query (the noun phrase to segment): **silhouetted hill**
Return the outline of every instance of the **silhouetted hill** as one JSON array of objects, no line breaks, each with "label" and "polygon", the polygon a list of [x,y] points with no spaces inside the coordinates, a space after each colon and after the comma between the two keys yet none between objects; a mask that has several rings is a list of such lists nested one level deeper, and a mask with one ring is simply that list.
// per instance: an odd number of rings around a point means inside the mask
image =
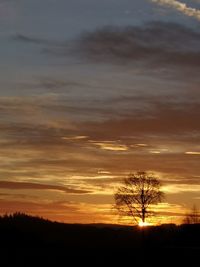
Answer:
[{"label": "silhouetted hill", "polygon": [[[16,213],[18,214],[0,217],[0,238],[2,247],[1,251],[17,257],[22,254],[24,260],[29,255],[34,259],[40,256],[46,255],[47,259],[51,259],[53,254],[54,261],[57,258],[61,259],[64,255],[72,256],[75,252],[78,256],[83,251],[89,252],[89,258],[96,253],[100,253],[101,257],[105,255],[112,255],[113,250],[116,254],[116,258],[126,253],[132,257],[136,257],[134,262],[140,262],[141,254],[144,260],[156,255],[168,255],[173,254],[173,256],[181,257],[180,262],[185,256],[194,261],[196,256],[200,253],[200,225],[185,225],[177,226],[173,224],[144,228],[116,225],[93,224],[89,225],[75,224],[68,224],[53,222],[36,217],[29,216],[24,214]],[[32,255],[33,250],[35,256]],[[8,263],[10,259],[8,256]]]}]

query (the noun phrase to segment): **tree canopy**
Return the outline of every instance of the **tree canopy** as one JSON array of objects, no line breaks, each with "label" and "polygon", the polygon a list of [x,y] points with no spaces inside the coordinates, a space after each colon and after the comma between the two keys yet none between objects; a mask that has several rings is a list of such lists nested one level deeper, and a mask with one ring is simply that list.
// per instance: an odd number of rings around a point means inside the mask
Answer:
[{"label": "tree canopy", "polygon": [[132,174],[123,180],[123,185],[119,186],[114,196],[115,198],[115,206],[121,215],[132,217],[137,225],[140,221],[145,224],[147,217],[153,214],[152,205],[157,204],[163,200],[164,194],[160,189],[161,185],[160,181],[152,174],[149,174],[145,172],[139,172]]}]

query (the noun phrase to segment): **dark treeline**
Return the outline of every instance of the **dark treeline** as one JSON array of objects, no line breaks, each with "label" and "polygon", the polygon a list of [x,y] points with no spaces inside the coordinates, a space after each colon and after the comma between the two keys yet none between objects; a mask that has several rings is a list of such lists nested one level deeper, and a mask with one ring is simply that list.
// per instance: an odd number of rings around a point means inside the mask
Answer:
[{"label": "dark treeline", "polygon": [[101,251],[101,256],[103,252],[120,251],[120,253],[127,253],[131,252],[130,256],[138,256],[138,262],[140,257],[138,255],[146,253],[150,255],[154,252],[153,257],[159,255],[159,251],[166,255],[171,251],[183,259],[185,254],[194,260],[193,255],[199,254],[200,250],[200,224],[188,225],[183,225],[177,226],[172,224],[157,226],[146,227],[142,229],[136,226],[135,227],[115,225],[94,224],[89,225],[75,224],[69,224],[54,222],[37,217],[34,217],[19,213],[11,215],[7,215],[0,217],[0,238],[4,253],[6,251],[10,253],[15,252],[15,256],[20,254],[15,251],[25,254],[25,251],[36,251],[33,259],[38,256],[39,250],[43,255],[46,250],[48,259],[52,257],[51,253],[55,255],[64,251],[64,255],[68,253],[80,251]]},{"label": "dark treeline", "polygon": [[69,224],[54,222],[38,217],[31,216],[20,213],[16,213],[12,215],[5,215],[0,218],[0,230],[1,242],[3,242],[5,246],[20,246],[25,247],[44,246],[77,247],[87,247],[98,248],[102,247],[129,248],[135,248],[143,246],[164,247],[187,247],[198,248],[200,245],[200,224],[195,224],[189,225],[185,224],[178,226],[174,224],[166,224],[159,226],[151,226],[142,228],[137,226],[108,225],[104,224],[90,224],[86,225],[82,224]]}]

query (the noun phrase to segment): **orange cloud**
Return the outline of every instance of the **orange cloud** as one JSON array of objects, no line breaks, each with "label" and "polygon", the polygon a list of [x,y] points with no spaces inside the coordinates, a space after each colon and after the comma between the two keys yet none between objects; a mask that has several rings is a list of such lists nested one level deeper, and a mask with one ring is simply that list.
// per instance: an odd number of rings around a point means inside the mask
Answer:
[{"label": "orange cloud", "polygon": [[101,142],[89,141],[93,144],[100,147],[100,149],[114,151],[127,151],[128,149],[128,147],[126,145],[117,143],[118,142],[110,141],[105,141]]},{"label": "orange cloud", "polygon": [[200,20],[200,10],[199,10],[195,8],[190,7],[185,3],[179,2],[181,1],[173,0],[151,0],[151,1],[160,5],[161,5],[165,6],[170,7],[188,16],[193,17],[199,20]]},{"label": "orange cloud", "polygon": [[189,152],[185,152],[185,154],[190,155],[200,155],[200,152],[196,151],[187,151]]},{"label": "orange cloud", "polygon": [[56,190],[64,192],[70,194],[86,194],[91,192],[89,191],[77,189],[69,188],[63,186],[57,185],[41,184],[37,183],[21,182],[2,181],[0,181],[0,189],[4,189],[19,190],[25,189],[32,190]]}]

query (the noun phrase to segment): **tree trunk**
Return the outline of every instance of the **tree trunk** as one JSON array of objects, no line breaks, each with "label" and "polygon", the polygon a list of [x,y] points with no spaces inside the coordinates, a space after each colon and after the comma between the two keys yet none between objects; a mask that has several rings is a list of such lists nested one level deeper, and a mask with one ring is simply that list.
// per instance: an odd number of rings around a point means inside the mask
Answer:
[{"label": "tree trunk", "polygon": [[142,209],[142,222],[145,223],[145,217],[146,211],[144,207]]}]

